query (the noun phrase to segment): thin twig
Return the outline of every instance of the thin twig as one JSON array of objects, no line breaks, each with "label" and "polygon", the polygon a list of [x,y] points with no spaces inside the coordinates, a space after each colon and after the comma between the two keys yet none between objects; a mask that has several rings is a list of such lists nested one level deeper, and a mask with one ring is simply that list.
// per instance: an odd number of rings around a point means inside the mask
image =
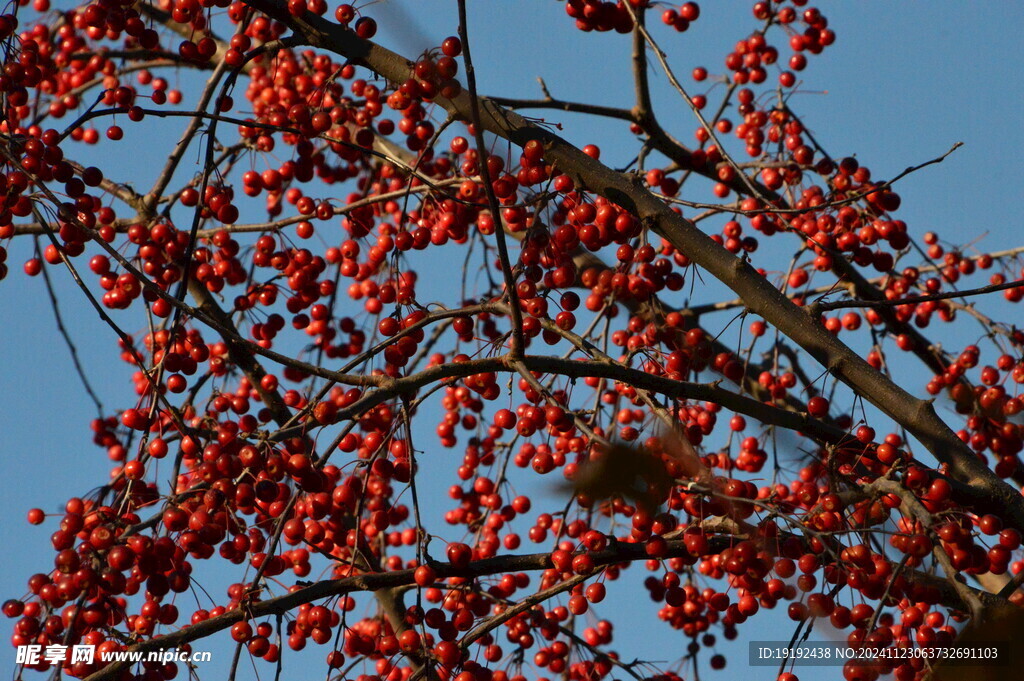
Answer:
[{"label": "thin twig", "polygon": [[503,276],[505,281],[506,295],[510,302],[513,329],[511,348],[513,356],[520,356],[525,351],[525,340],[523,332],[523,319],[517,287],[509,256],[505,234],[502,225],[501,209],[494,191],[487,162],[489,155],[483,135],[479,108],[480,102],[477,96],[475,70],[472,62],[465,0],[458,0],[459,36],[462,43],[467,85],[470,94],[472,117],[471,121],[478,153],[478,164],[483,186],[495,226],[495,236]]}]

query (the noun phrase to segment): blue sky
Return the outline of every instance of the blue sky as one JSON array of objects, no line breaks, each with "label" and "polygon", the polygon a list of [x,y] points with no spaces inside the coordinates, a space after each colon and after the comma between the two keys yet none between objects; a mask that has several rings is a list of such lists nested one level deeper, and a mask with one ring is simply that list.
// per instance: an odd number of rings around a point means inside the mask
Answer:
[{"label": "blue sky", "polygon": [[[1015,204],[1024,167],[1019,32],[1024,20],[1024,5],[1010,1],[983,3],[898,3],[873,1],[819,3],[839,37],[802,75],[806,92],[790,100],[823,145],[836,157],[853,153],[881,179],[941,154],[957,141],[965,145],[946,161],[908,177],[897,186],[904,202],[899,214],[917,235],[932,229],[953,242],[983,237],[981,249],[1001,249],[1024,243]],[[0,541],[5,549],[0,576],[0,600],[24,593],[27,576],[47,569],[53,556],[48,539],[56,523],[31,528],[24,523],[25,512],[36,505],[52,512],[70,496],[84,493],[105,480],[109,466],[104,453],[90,444],[89,421],[95,413],[73,371],[68,352],[59,338],[41,278],[27,279],[20,271],[28,243],[7,244],[12,273],[0,286],[0,421],[4,426],[0,446],[6,474],[0,479],[5,511],[0,517]],[[512,97],[539,97],[538,76],[556,97],[627,107],[632,104],[628,36],[578,33],[560,3],[549,0],[471,2],[470,32],[481,92]],[[62,310],[89,376],[108,409],[128,406],[133,399],[129,367],[116,359],[115,339],[72,285],[65,272],[52,270]],[[656,33],[678,74],[685,75],[698,64],[720,73],[724,53],[757,26],[746,3],[704,3],[702,16],[685,35],[657,29]],[[366,9],[382,26],[380,42],[410,56],[455,32],[455,0],[389,0]],[[628,606],[636,618],[617,620],[617,646],[628,658],[669,659],[681,652],[686,640],[654,619],[656,608],[637,588],[610,599],[604,613]],[[605,160],[616,166],[636,152],[622,126],[546,111],[535,114],[564,124],[564,135],[575,143],[601,143]],[[125,167],[124,175],[144,178],[160,165],[179,128],[170,125],[155,143],[132,131],[112,156],[88,158],[91,163]],[[684,140],[691,140],[695,122],[658,74],[652,78],[662,123]],[[771,633],[778,620],[768,616],[740,630],[745,638],[789,638]],[[707,672],[709,679],[740,679],[750,671],[737,657],[724,672]],[[130,331],[141,329],[139,318],[129,312],[114,315]],[[1010,320],[1018,312],[992,301],[981,306]],[[950,345],[972,342],[974,331],[960,324],[963,335],[946,336]],[[388,30],[388,17],[416,17],[401,30]],[[13,661],[13,651],[0,653],[0,668]],[[438,495],[448,487],[443,475],[436,476]],[[286,670],[285,679],[301,679],[301,672]],[[3,620],[0,631],[10,634],[10,621]],[[904,387],[920,391],[923,381]]]}]

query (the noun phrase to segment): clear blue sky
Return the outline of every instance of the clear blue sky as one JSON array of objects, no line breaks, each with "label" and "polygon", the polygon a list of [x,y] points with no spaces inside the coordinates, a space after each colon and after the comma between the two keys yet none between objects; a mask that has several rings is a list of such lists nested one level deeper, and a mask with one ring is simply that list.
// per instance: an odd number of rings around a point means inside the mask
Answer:
[{"label": "clear blue sky", "polygon": [[[932,229],[950,240],[966,241],[982,236],[981,248],[999,249],[1024,243],[1015,203],[1024,171],[1024,130],[1018,121],[1024,100],[1020,83],[1020,27],[1024,25],[1024,5],[1010,1],[981,3],[820,2],[838,40],[802,74],[807,92],[791,101],[819,139],[836,157],[853,153],[881,179],[940,154],[958,140],[965,145],[944,163],[904,179],[897,188],[903,199],[900,215],[917,235]],[[95,416],[55,326],[41,279],[28,279],[19,272],[29,242],[8,244],[12,274],[0,284],[0,447],[5,468],[0,484],[5,511],[0,517],[0,544],[4,550],[0,575],[0,600],[24,593],[27,576],[49,568],[53,554],[48,541],[56,523],[30,528],[24,520],[26,510],[37,505],[52,512],[70,496],[84,493],[104,481],[110,466],[104,453],[90,444],[89,420]],[[539,97],[536,77],[543,77],[554,96],[611,105],[631,106],[633,93],[628,71],[629,37],[610,34],[581,34],[573,29],[561,3],[548,0],[471,2],[470,30],[482,93],[518,97]],[[108,407],[126,407],[134,399],[128,366],[116,359],[115,340],[60,270],[53,269],[63,312],[91,380]],[[656,32],[681,76],[699,64],[719,73],[725,52],[757,26],[746,3],[703,3],[701,19],[686,33]],[[366,10],[382,24],[381,42],[410,56],[455,32],[455,0],[389,0]],[[654,619],[655,607],[641,590],[629,590],[596,612],[609,614],[628,606],[633,622],[616,617],[618,648],[626,657],[666,660],[680,655],[686,640]],[[122,144],[118,149],[125,156],[88,159],[97,165],[124,166],[123,177],[138,177],[137,186],[146,186],[179,132],[176,126],[156,143]],[[600,142],[613,165],[634,153],[618,125],[582,123],[578,117],[539,111],[540,116],[565,122],[565,135],[575,143]],[[693,121],[658,74],[653,77],[661,120],[684,140],[692,139]],[[788,622],[781,635],[771,633],[779,620],[767,617],[741,629],[741,638],[788,638]],[[707,679],[743,679],[750,671],[737,656],[725,672],[707,672]],[[417,20],[399,32],[386,30],[397,4]],[[141,329],[140,318],[129,312],[114,315],[131,332]],[[305,678],[309,674],[286,665],[285,680]],[[14,652],[0,650],[0,667],[13,666]],[[438,474],[436,492],[443,495],[447,483]],[[961,345],[974,339],[963,335],[948,342]],[[3,620],[0,627],[6,641],[11,622]],[[920,391],[921,382],[906,387]]]}]

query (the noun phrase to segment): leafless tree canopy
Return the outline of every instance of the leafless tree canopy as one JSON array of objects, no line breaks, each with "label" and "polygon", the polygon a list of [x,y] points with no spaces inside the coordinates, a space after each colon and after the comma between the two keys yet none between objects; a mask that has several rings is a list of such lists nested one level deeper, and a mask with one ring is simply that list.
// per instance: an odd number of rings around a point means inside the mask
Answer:
[{"label": "leafless tree canopy", "polygon": [[[0,295],[11,295],[20,276],[41,277],[81,385],[98,410],[80,454],[101,448],[115,468],[54,514],[33,508],[27,520],[52,528],[52,549],[35,545],[40,571],[4,605],[16,646],[95,646],[95,660],[20,659],[18,679],[39,671],[91,679],[167,679],[202,673],[201,665],[107,661],[110,652],[221,647],[235,675],[271,678],[304,648],[318,648],[316,674],[348,681],[523,681],[530,678],[677,680],[726,665],[720,643],[744,634],[750,617],[784,619],[795,642],[817,630],[881,646],[928,647],[1016,623],[1024,510],[1020,422],[1024,334],[984,311],[1021,300],[1021,248],[974,252],[900,220],[899,182],[948,156],[909,160],[905,173],[881,179],[851,156],[830,156],[828,130],[809,131],[791,101],[802,71],[837,38],[825,15],[802,0],[759,2],[735,21],[738,42],[720,71],[686,63],[685,32],[702,12],[739,12],[734,6],[566,0],[565,40],[632,39],[633,102],[628,108],[561,99],[541,81],[537,100],[480,93],[472,57],[497,48],[475,38],[464,0],[453,0],[459,21],[420,54],[397,54],[378,42],[376,21],[400,20],[381,3],[329,6],[322,0],[102,0],[68,9],[37,0],[3,14]],[[618,589],[651,596],[662,627],[678,630],[675,660],[648,664],[617,645],[613,628],[638,615],[605,609],[606,593]],[[109,328],[109,347],[134,371],[134,392],[110,408],[92,387],[105,369],[81,363],[69,306],[91,306]],[[634,145],[627,167],[611,167],[595,144],[571,145],[598,118],[622,127]],[[837,666],[846,679],[925,678],[933,665],[918,657]],[[654,80],[673,91],[673,111],[654,110]],[[695,144],[677,140],[667,118],[687,117]],[[22,275],[6,258],[34,243]],[[955,329],[967,327],[982,342],[959,348]],[[208,590],[218,565],[235,581]],[[75,282],[77,297],[58,296],[57,280]],[[141,148],[158,166],[139,171]],[[786,663],[767,672],[795,681]]]}]

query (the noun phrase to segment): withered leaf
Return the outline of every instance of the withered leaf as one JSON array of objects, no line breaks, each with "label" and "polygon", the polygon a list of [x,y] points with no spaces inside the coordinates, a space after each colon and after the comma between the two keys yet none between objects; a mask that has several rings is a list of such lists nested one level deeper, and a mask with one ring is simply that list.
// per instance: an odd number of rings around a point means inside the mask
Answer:
[{"label": "withered leaf", "polygon": [[665,497],[673,483],[661,459],[643,448],[612,442],[611,446],[603,447],[590,459],[581,464],[569,486],[573,494],[584,495],[596,501],[618,497],[627,499],[647,509],[657,508]]},{"label": "withered leaf", "polygon": [[666,469],[664,455],[681,463],[677,468],[687,477],[696,480],[710,475],[689,442],[673,433],[661,436],[665,454],[656,454],[641,446],[618,442],[598,448],[593,456],[581,464],[571,483],[572,492],[597,500],[619,497],[630,500],[645,509],[656,509],[666,497],[677,480]]}]

